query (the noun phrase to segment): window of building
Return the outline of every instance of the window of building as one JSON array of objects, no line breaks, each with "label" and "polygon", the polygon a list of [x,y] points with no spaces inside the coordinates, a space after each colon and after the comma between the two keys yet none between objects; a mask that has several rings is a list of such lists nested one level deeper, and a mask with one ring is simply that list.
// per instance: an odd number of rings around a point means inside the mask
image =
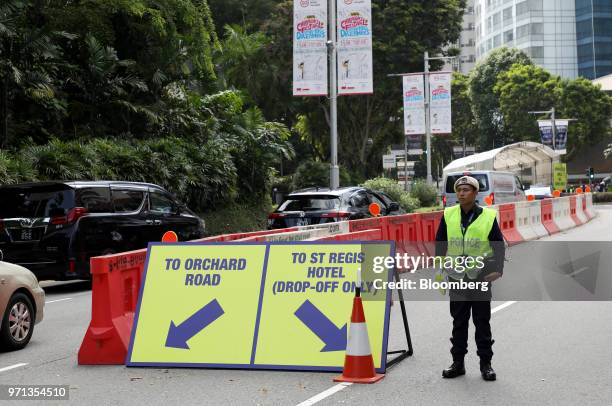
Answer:
[{"label": "window of building", "polygon": [[501,23],[501,13],[499,12],[495,14],[494,13],[492,21],[494,27],[499,27],[499,26]]},{"label": "window of building", "polygon": [[538,59],[544,58],[544,47],[540,46],[535,46],[537,47],[530,47],[526,49],[527,53],[530,57],[535,59],[540,58]]},{"label": "window of building", "polygon": [[521,2],[516,4],[516,13],[517,19],[519,16],[523,16],[529,12],[529,4],[527,0],[525,0]]},{"label": "window of building", "polygon": [[543,34],[543,23],[531,23],[530,26],[530,32],[532,35]]},{"label": "window of building", "polygon": [[501,34],[499,34],[495,36],[493,40],[493,47],[496,48],[500,46],[501,46]]},{"label": "window of building", "polygon": [[509,30],[504,32],[504,43],[508,43],[513,41],[514,37],[514,35],[513,30]]},{"label": "window of building", "polygon": [[529,24],[527,24],[517,27],[516,32],[516,36],[517,40],[520,39],[527,37],[529,35],[529,31],[530,29]]},{"label": "window of building", "polygon": [[512,7],[509,7],[503,10],[503,20],[505,25],[509,24],[511,23],[513,19],[512,14]]}]

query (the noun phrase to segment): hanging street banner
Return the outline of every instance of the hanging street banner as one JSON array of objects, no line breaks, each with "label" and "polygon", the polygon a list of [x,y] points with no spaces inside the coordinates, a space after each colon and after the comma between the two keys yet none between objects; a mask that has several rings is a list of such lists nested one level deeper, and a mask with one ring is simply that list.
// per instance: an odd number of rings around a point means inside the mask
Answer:
[{"label": "hanging street banner", "polygon": [[420,135],[425,134],[425,117],[424,76],[419,74],[415,75],[409,75],[403,76],[403,90],[404,112],[404,123],[405,135]]},{"label": "hanging street banner", "polygon": [[541,138],[541,143],[546,146],[553,148],[552,135],[552,120],[538,120],[538,124],[540,132]]},{"label": "hanging street banner", "polygon": [[367,94],[373,93],[372,35],[372,23],[371,0],[339,0],[337,4],[338,66],[338,95]]},{"label": "hanging street banner", "polygon": [[293,50],[293,96],[328,96],[328,70],[327,49],[328,27],[328,9],[327,0],[294,0],[294,9]]},{"label": "hanging street banner", "polygon": [[555,150],[557,154],[566,154],[569,120],[555,120],[555,127],[556,133],[555,142],[553,145],[553,135],[552,120],[538,120],[538,124],[541,137],[541,143]]},{"label": "hanging street banner", "polygon": [[395,256],[393,242],[341,242],[242,243],[150,243],[126,365],[138,366],[343,371],[348,329],[359,269],[363,273],[362,295],[373,359],[376,370],[383,373],[386,367],[391,290],[373,288],[375,278],[390,282],[392,275],[390,270],[374,273],[375,259]]},{"label": "hanging street banner", "polygon": [[450,134],[452,130],[451,99],[451,81],[452,75],[449,71],[444,73],[431,73],[429,77],[430,91],[430,126],[432,134]]},{"label": "hanging street banner", "polygon": [[557,153],[562,155],[566,154],[567,150],[568,128],[569,120],[556,120],[555,124],[556,128],[555,147]]}]

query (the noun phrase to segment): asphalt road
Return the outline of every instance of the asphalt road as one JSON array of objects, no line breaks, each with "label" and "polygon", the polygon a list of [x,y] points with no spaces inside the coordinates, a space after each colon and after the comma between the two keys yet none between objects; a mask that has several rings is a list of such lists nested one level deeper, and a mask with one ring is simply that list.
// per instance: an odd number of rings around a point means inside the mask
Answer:
[{"label": "asphalt road", "polygon": [[[440,371],[450,363],[449,340],[451,321],[446,302],[406,302],[415,354],[389,369],[384,380],[374,385],[336,385],[331,381],[335,374],[323,373],[186,369],[132,368],[120,366],[77,366],[77,352],[91,315],[91,294],[87,283],[50,284],[45,289],[47,294],[44,321],[36,327],[32,341],[25,350],[0,354],[0,384],[70,384],[70,400],[43,404],[112,405],[222,404],[227,405],[328,405],[332,404],[363,405],[383,404],[396,405],[414,404],[419,405],[475,404],[506,405],[609,405],[612,398],[612,302],[493,302],[492,328],[495,341],[493,365],[499,375],[496,382],[481,381],[474,349],[473,328],[470,332],[470,352],[466,360],[467,375],[453,380],[442,380]],[[612,241],[612,206],[600,206],[598,219],[582,227],[548,239],[557,241]],[[393,306],[391,319],[390,350],[405,347],[398,306]]]}]

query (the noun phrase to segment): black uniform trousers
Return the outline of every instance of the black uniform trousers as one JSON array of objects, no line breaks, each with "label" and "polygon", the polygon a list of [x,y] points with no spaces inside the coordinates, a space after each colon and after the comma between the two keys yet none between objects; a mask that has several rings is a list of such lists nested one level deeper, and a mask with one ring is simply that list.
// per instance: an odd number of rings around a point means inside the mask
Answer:
[{"label": "black uniform trousers", "polygon": [[490,299],[478,298],[482,300],[470,300],[463,295],[450,291],[450,312],[453,319],[453,323],[452,336],[450,340],[452,344],[451,353],[454,361],[463,361],[465,355],[468,351],[468,328],[471,315],[475,330],[475,338],[477,349],[477,355],[480,357],[481,363],[490,363],[493,355],[492,346],[494,342],[492,336],[490,324],[491,312],[491,303]]}]

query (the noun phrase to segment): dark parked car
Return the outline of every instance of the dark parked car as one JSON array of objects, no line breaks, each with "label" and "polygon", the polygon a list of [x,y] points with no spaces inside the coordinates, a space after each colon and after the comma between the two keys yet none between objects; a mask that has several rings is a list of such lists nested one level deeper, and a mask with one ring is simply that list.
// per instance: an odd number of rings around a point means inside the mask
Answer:
[{"label": "dark parked car", "polygon": [[153,184],[126,182],[92,181],[76,181],[72,182],[45,182],[0,186],[0,249],[4,254],[4,260],[26,267],[36,274],[39,279],[56,279],[60,280],[89,278],[89,257],[145,248],[149,241],[160,241],[163,234],[171,230],[177,233],[180,241],[184,241],[204,237],[204,222],[161,187]]},{"label": "dark parked car", "polygon": [[347,187],[334,190],[326,188],[314,188],[301,190],[289,194],[274,212],[268,216],[268,229],[275,229],[299,226],[322,224],[332,222],[359,219],[370,217],[369,209],[370,203],[376,203],[381,207],[381,216],[405,214],[398,203],[393,201],[388,195],[379,191],[374,191],[360,187]]}]

